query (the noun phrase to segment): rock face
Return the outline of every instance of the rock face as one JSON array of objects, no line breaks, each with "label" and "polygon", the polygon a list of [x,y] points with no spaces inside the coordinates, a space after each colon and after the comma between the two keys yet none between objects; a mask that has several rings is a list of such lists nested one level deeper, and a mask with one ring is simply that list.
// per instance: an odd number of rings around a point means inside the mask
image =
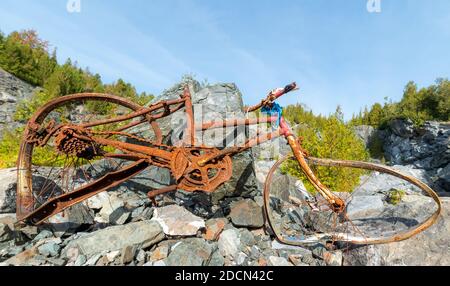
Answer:
[{"label": "rock face", "polygon": [[14,128],[21,125],[13,120],[13,116],[16,110],[18,104],[21,100],[30,98],[37,89],[33,86],[28,84],[12,75],[0,68],[0,140],[2,136],[2,132],[6,127],[10,128]]},{"label": "rock face", "polygon": [[160,224],[163,230],[166,235],[175,236],[195,236],[199,230],[205,228],[205,221],[202,219],[194,215],[182,207],[177,205],[171,205],[161,208],[155,209],[153,218],[152,219]]},{"label": "rock face", "polygon": [[391,124],[391,133],[386,136],[384,143],[385,156],[392,164],[403,165],[412,165],[416,168],[425,170],[427,175],[434,187],[443,192],[450,192],[448,171],[450,162],[450,124],[434,122],[427,122],[420,128],[413,128],[411,123],[407,121],[397,121]]},{"label": "rock face", "polygon": [[375,139],[379,140],[383,147],[385,159],[392,165],[401,165],[405,168],[420,173],[420,178],[432,187],[443,194],[450,191],[450,177],[449,173],[450,167],[450,123],[426,122],[420,127],[415,127],[410,120],[394,120],[389,123],[389,128],[385,130],[373,130],[373,128],[366,126],[359,126],[354,128],[356,135],[366,142],[366,146],[370,146],[371,142]]}]

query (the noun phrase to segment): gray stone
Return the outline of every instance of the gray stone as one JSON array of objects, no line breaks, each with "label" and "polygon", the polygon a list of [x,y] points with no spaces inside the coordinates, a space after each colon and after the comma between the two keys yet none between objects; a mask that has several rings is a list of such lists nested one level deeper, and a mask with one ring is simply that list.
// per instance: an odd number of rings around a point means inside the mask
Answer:
[{"label": "gray stone", "polygon": [[212,253],[212,249],[211,245],[207,243],[204,239],[196,238],[190,238],[183,241],[172,250],[169,255],[165,261],[168,266],[200,266],[207,265]]},{"label": "gray stone", "polygon": [[405,138],[409,138],[413,137],[414,133],[414,125],[412,121],[408,119],[409,120],[405,120],[400,119],[396,120],[392,120],[389,124],[389,126],[392,131],[392,132],[398,136]]},{"label": "gray stone", "polygon": [[51,258],[47,258],[47,261],[53,265],[51,266],[62,266],[66,265],[66,261],[64,259],[52,257]]},{"label": "gray stone", "polygon": [[141,250],[139,250],[136,256],[136,260],[139,262],[145,262],[145,261],[147,257],[147,255],[145,251]]},{"label": "gray stone", "polygon": [[13,239],[13,233],[11,229],[10,229],[8,225],[0,223],[0,243],[3,242],[9,241],[9,240]]},{"label": "gray stone", "polygon": [[[161,96],[155,98],[150,104],[163,100],[179,99],[187,84],[191,92],[194,109],[196,124],[205,121],[226,119],[232,117],[245,118],[245,114],[242,112],[243,106],[242,96],[235,84],[219,84],[207,86],[202,88],[199,83],[191,78],[184,78],[181,82],[164,91]],[[256,193],[258,189],[254,172],[252,151],[250,150],[233,157],[233,171],[232,178],[219,187],[209,198],[212,204],[217,204],[225,197],[245,196],[249,196]],[[204,132],[197,132],[196,136],[197,144],[206,144],[219,147],[224,147],[224,140],[230,145],[234,145],[239,141],[234,138],[235,131],[242,138],[245,133],[245,128],[228,128],[224,130],[224,136],[213,136],[219,134],[214,130],[208,130]],[[164,138],[163,142],[167,144],[175,145],[179,139],[180,133],[182,129],[181,123],[185,122],[185,116],[182,112],[178,112],[167,117],[162,120],[158,120]],[[139,176],[139,184],[156,189],[169,185],[173,183],[170,178],[170,172],[163,173],[158,169],[155,174],[166,174],[161,177],[144,175]],[[129,131],[133,133],[139,134],[151,140],[155,138],[154,134],[146,127],[140,126]]]},{"label": "gray stone", "polygon": [[220,251],[216,250],[211,256],[208,266],[224,266],[225,262],[225,261],[224,257],[220,254]]},{"label": "gray stone", "polygon": [[128,245],[123,248],[121,254],[121,261],[123,265],[127,264],[133,261],[135,257],[137,249],[136,246],[132,245]]},{"label": "gray stone", "polygon": [[152,220],[159,223],[163,229],[165,234],[172,236],[195,236],[199,230],[205,228],[205,221],[201,218],[194,215],[181,206],[175,205],[172,205],[164,207],[155,209],[154,214]]},{"label": "gray stone", "polygon": [[110,223],[114,224],[115,225],[122,225],[126,223],[130,216],[130,212],[125,208],[123,207],[121,207],[117,209],[111,214],[109,219]]},{"label": "gray stone", "polygon": [[347,214],[350,219],[354,219],[369,218],[378,215],[383,212],[384,208],[383,200],[385,196],[375,195],[373,196],[354,196],[351,200],[347,206]]},{"label": "gray stone", "polygon": [[[0,186],[0,214],[9,213],[14,213],[16,209],[16,190],[17,172],[17,168],[11,168],[9,169],[4,169],[0,170],[0,182],[3,182]],[[0,76],[1,74],[1,68],[0,70]]]},{"label": "gray stone", "polygon": [[98,215],[98,216],[95,217],[95,221],[99,222],[100,223],[110,223],[110,218],[113,213],[118,209],[123,207],[124,205],[124,201],[120,198],[118,193],[114,192],[109,195],[108,200],[104,201],[104,203]]},{"label": "gray stone", "polygon": [[239,265],[243,265],[246,260],[248,257],[245,253],[241,252],[239,253],[238,254],[236,260],[236,264]]},{"label": "gray stone", "polygon": [[90,225],[94,223],[94,214],[85,204],[81,203],[73,206],[67,209],[63,212],[55,215],[49,218],[49,222],[51,227],[57,236],[62,236],[67,232],[74,231],[78,230],[81,226],[86,225]]},{"label": "gray stone", "polygon": [[47,230],[43,230],[35,237],[34,237],[33,241],[39,241],[44,239],[53,237],[53,233],[51,231]]},{"label": "gray stone", "polygon": [[218,244],[220,252],[224,257],[232,257],[232,258],[236,257],[239,252],[241,248],[241,244],[239,236],[239,231],[235,229],[228,229],[224,231],[220,235],[219,239]]},{"label": "gray stone", "polygon": [[66,248],[68,249],[72,247],[78,247],[84,255],[88,256],[88,257],[103,251],[109,252],[111,251],[120,250],[124,247],[130,245],[137,245],[144,249],[145,249],[159,242],[165,237],[161,227],[157,222],[151,221],[143,221],[120,226],[114,226],[94,232],[74,240],[70,242]]},{"label": "gray stone", "polygon": [[252,200],[248,199],[246,200],[242,200],[235,202],[231,203],[231,211],[230,215],[232,223],[236,226],[241,226],[245,227],[258,228],[263,227],[264,223],[263,211],[261,207]]},{"label": "gray stone", "polygon": [[364,142],[365,146],[369,146],[370,141],[371,142],[373,135],[374,137],[375,130],[372,126],[362,125],[360,126],[355,126],[353,129],[356,136]]},{"label": "gray stone", "polygon": [[343,252],[341,251],[334,251],[330,252],[326,252],[325,255],[324,259],[325,263],[329,266],[342,266],[343,262]]},{"label": "gray stone", "polygon": [[[390,266],[444,266],[450,264],[449,246],[450,244],[450,200],[447,198],[442,198],[443,207],[443,211],[442,215],[435,224],[423,232],[407,240],[395,243],[380,245],[374,245],[352,249],[344,252],[344,265]],[[414,216],[417,209],[413,204],[411,208],[403,209],[409,217]],[[424,206],[419,209],[428,210],[430,206]],[[427,199],[425,196],[422,200]],[[415,196],[417,200],[419,196]]]},{"label": "gray stone", "polygon": [[54,242],[50,242],[45,244],[44,244],[39,247],[38,248],[39,253],[44,256],[47,257],[54,257],[58,255],[61,249],[61,246],[58,244]]},{"label": "gray stone", "polygon": [[[76,262],[75,260],[74,266],[82,266],[87,263],[87,259],[86,256],[82,255],[80,255],[76,258]],[[97,262],[92,263],[94,264]]]},{"label": "gray stone", "polygon": [[274,256],[270,256],[268,259],[269,265],[272,266],[292,266],[292,265],[286,258]]}]

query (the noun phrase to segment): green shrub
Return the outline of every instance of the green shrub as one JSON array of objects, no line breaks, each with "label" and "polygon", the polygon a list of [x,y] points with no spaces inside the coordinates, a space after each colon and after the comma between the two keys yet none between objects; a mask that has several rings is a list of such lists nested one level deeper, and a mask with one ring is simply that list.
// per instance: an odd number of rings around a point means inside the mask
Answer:
[{"label": "green shrub", "polygon": [[393,205],[397,205],[402,201],[406,194],[406,191],[403,190],[391,189],[386,199],[388,203]]},{"label": "green shrub", "polygon": [[[305,112],[303,108],[297,108],[297,112],[296,117],[299,122],[308,122],[299,129],[298,135],[304,139],[302,146],[314,157],[336,159],[366,161],[370,157],[364,145],[355,135],[351,128],[347,125],[335,115],[327,117],[319,116],[314,116],[309,112]],[[340,192],[351,192],[359,183],[360,177],[366,171],[348,168],[312,166],[314,172],[322,183],[328,187],[333,191]],[[291,159],[281,167],[281,171],[292,175],[302,180],[309,191],[315,192],[313,187],[306,178],[299,166],[297,161]],[[307,118],[309,121],[303,121],[302,118]],[[295,112],[292,107],[289,112]],[[292,117],[289,113],[287,117]]]}]

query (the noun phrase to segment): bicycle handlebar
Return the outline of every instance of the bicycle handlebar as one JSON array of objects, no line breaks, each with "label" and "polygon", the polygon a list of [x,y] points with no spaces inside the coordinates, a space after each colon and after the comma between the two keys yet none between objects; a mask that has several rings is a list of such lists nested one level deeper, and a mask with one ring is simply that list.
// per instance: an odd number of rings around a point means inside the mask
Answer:
[{"label": "bicycle handlebar", "polygon": [[254,106],[250,107],[245,110],[245,112],[252,112],[257,110],[264,106],[266,106],[272,103],[279,98],[285,94],[297,89],[297,84],[294,82],[282,88],[276,89],[270,92],[266,99],[263,100],[258,104]]}]

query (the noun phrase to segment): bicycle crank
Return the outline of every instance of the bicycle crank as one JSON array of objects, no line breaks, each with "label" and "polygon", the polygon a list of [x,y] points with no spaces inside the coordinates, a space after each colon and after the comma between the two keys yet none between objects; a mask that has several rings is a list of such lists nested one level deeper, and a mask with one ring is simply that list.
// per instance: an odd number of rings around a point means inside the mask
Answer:
[{"label": "bicycle crank", "polygon": [[213,148],[200,148],[180,148],[174,152],[171,162],[171,170],[178,183],[178,188],[188,192],[201,191],[211,193],[222,184],[230,179],[232,175],[232,159],[228,156],[224,156],[211,160],[206,164],[201,167],[199,163],[206,158],[219,154],[220,150]]}]

